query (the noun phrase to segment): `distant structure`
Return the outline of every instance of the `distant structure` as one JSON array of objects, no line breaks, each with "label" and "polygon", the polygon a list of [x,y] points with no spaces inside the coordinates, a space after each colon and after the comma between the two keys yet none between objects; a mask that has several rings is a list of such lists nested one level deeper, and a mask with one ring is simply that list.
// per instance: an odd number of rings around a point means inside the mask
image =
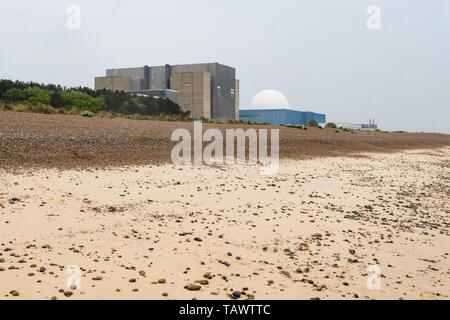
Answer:
[{"label": "distant structure", "polygon": [[167,98],[178,104],[184,112],[189,112],[192,119],[205,119],[224,122],[230,120],[239,120],[239,82],[236,78],[236,69],[217,63],[200,64],[172,65],[167,64],[163,66],[111,69],[106,70],[106,77],[95,77],[95,90],[108,89],[114,91],[124,91],[141,95]]},{"label": "distant structure", "polygon": [[378,128],[378,127],[375,123],[375,119],[369,119],[369,123],[368,125],[366,124],[361,124],[361,130],[377,130]]},{"label": "distant structure", "polygon": [[264,90],[257,94],[253,99],[250,108],[246,110],[240,110],[240,119],[243,121],[248,121],[258,123],[268,123],[274,125],[307,125],[311,120],[315,120],[318,123],[322,123],[326,122],[326,115],[312,112],[304,112],[290,109],[289,103],[286,97],[281,92],[274,90]]},{"label": "distant structure", "polygon": [[378,129],[378,125],[375,124],[375,119],[369,119],[369,124],[356,124],[340,122],[334,122],[338,128],[352,129],[357,130],[363,130],[374,131]]}]

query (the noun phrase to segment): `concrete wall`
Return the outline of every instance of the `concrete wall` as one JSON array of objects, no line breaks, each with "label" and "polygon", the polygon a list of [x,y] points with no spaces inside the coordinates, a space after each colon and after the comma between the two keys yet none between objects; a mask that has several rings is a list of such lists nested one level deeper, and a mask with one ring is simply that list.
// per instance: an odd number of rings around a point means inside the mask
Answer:
[{"label": "concrete wall", "polygon": [[235,70],[236,69],[215,63],[215,77],[212,83],[212,119],[219,121],[233,120],[236,118],[235,113],[235,97],[232,93],[232,89],[235,93],[235,84],[236,86],[235,77]]},{"label": "concrete wall", "polygon": [[151,67],[149,68],[150,76],[150,85],[149,89],[155,89],[153,90],[160,89],[171,89],[167,87],[167,82],[165,69],[164,65],[159,67]]},{"label": "concrete wall", "polygon": [[[126,76],[131,78],[131,85],[130,90],[142,90],[146,89],[144,84],[145,80],[145,76],[144,67],[141,67],[137,68],[130,68],[114,69],[110,69],[106,70],[106,75],[107,77],[116,76]],[[164,89],[162,88],[157,88],[160,89]]]},{"label": "concrete wall", "polygon": [[99,77],[95,78],[95,90],[110,89],[108,90],[117,91],[126,91],[130,90],[131,86],[131,79],[130,77],[122,76],[111,76],[109,77]]},{"label": "concrete wall", "polygon": [[171,77],[171,89],[179,92],[178,99],[178,103],[184,112],[189,112],[192,118],[197,120],[202,118],[210,119],[211,101],[211,73],[202,71],[200,72],[193,72],[173,73]]},{"label": "concrete wall", "polygon": [[232,94],[231,90],[235,90],[235,69],[227,66],[216,63],[209,63],[205,64],[176,65],[170,66],[170,74],[173,75],[177,73],[205,71],[211,73],[211,115],[210,119],[218,121],[224,121],[233,120],[236,118],[235,113],[235,98]]}]

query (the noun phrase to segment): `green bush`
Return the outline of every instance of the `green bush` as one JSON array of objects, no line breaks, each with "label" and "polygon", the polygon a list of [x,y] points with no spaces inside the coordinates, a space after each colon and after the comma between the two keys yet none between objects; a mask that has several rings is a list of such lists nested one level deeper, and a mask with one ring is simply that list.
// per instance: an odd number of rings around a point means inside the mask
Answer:
[{"label": "green bush", "polygon": [[92,97],[85,93],[77,91],[72,90],[70,91],[63,91],[61,94],[62,103],[67,107],[70,106],[76,107],[81,110],[89,111],[94,113],[99,111],[101,108],[101,104],[97,99]]},{"label": "green bush", "polygon": [[36,94],[38,95],[29,97],[27,101],[32,104],[35,105],[41,104],[50,105],[51,103],[51,99],[50,95],[46,92],[44,91],[42,91],[38,93]]},{"label": "green bush", "polygon": [[15,88],[10,88],[2,95],[5,100],[10,103],[11,103],[23,100],[25,99],[25,96],[22,90]]},{"label": "green bush", "polygon": [[335,123],[330,123],[332,122],[328,123],[325,125],[325,128],[331,128],[336,129],[337,127]]}]

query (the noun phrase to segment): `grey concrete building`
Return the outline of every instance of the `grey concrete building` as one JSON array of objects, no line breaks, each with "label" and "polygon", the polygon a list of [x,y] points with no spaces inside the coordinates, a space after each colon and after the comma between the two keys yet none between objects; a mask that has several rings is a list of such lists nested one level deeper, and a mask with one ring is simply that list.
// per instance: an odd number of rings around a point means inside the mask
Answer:
[{"label": "grey concrete building", "polygon": [[147,66],[135,68],[106,69],[106,77],[99,77],[95,79],[95,90],[105,89],[144,93],[151,95],[154,90],[173,90],[178,92],[178,103],[184,111],[190,112],[192,118],[197,119],[204,118],[218,121],[239,120],[239,82],[236,78],[236,69],[217,63],[205,63],[203,64],[173,65],[157,66],[151,67]]}]

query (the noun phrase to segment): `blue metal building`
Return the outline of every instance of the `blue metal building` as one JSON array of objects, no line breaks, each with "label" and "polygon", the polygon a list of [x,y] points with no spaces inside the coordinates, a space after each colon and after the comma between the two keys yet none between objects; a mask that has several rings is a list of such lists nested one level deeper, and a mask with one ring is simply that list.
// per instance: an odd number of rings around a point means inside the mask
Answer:
[{"label": "blue metal building", "polygon": [[240,110],[240,120],[244,121],[248,121],[258,123],[269,123],[273,125],[307,125],[310,120],[314,119],[318,123],[326,123],[326,115],[312,112],[305,112],[293,110],[285,109],[264,109],[259,110]]}]

